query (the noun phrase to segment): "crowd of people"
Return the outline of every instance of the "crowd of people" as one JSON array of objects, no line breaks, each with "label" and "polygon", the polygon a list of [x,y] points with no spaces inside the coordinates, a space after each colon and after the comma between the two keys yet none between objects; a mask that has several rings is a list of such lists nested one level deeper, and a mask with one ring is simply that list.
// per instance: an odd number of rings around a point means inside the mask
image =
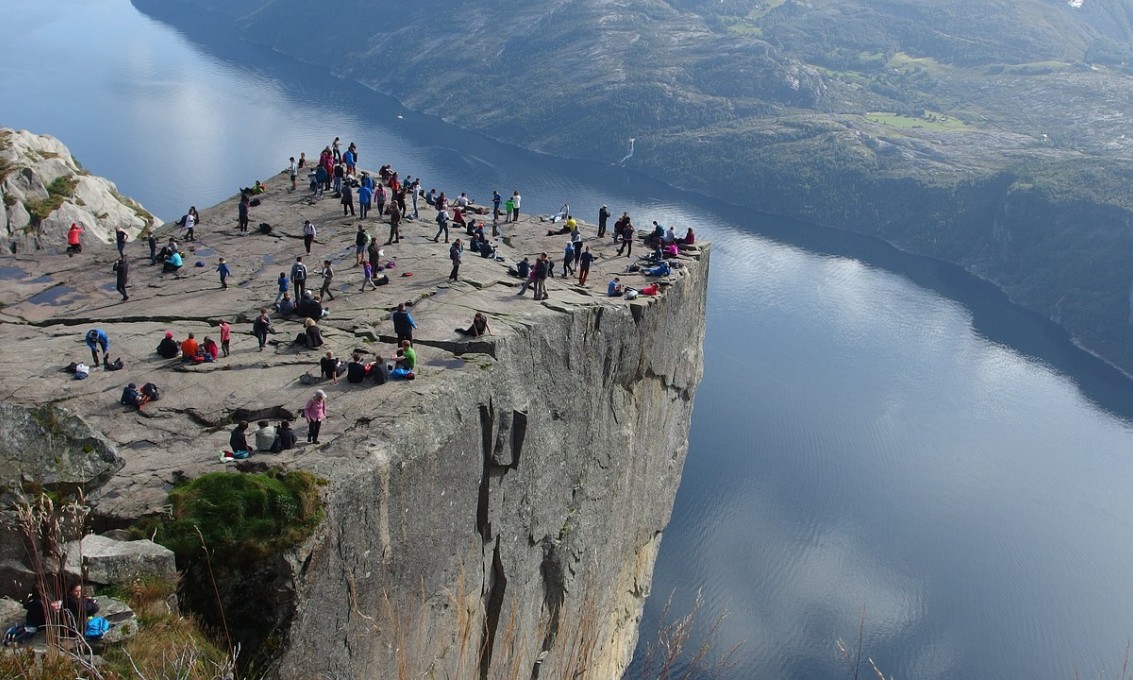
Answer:
[{"label": "crowd of people", "polygon": [[[403,223],[420,219],[420,200],[436,211],[433,243],[445,242],[451,266],[448,282],[459,282],[465,250],[501,262],[498,239],[503,238],[505,226],[520,222],[522,198],[518,189],[506,197],[493,190],[490,207],[478,205],[464,192],[450,200],[444,191],[422,189],[421,178],[403,177],[388,164],[373,174],[360,168],[358,147],[352,142],[344,150],[338,137],[309,165],[305,152],[290,158],[285,173],[289,181],[288,192],[296,192],[302,171],[307,173],[310,203],[329,195],[341,203],[344,217],[357,218],[352,250],[362,293],[390,283],[387,270],[395,266],[382,249],[403,241]],[[333,257],[321,258],[321,267],[308,269],[307,261],[316,245],[324,246],[315,223],[306,218],[300,228],[304,251],[275,279],[274,300],[260,308],[249,328],[260,352],[266,351],[277,321],[297,320],[302,326],[287,347],[321,351],[319,378],[336,385],[342,375],[348,384],[380,384],[399,379],[415,379],[418,366],[413,337],[418,324],[403,303],[390,314],[397,344],[388,357],[351,352],[349,361],[340,360],[329,349],[320,322],[330,313],[326,305],[350,287],[342,282]],[[612,214],[605,204],[599,209],[596,235],[584,235],[581,226],[565,203],[559,213],[544,219],[553,225],[547,236],[564,236],[560,278],[585,288],[595,263],[624,255],[633,261],[633,246],[639,242],[645,253],[619,273],[638,272],[659,277],[669,273],[681,246],[696,243],[691,227],[682,237],[653,220],[651,230],[639,233],[627,211],[614,221],[610,236],[606,229]],[[232,326],[222,319],[216,325],[217,343],[211,333],[198,340],[195,331],[178,340],[172,331],[166,331],[154,350],[159,358],[189,364],[215,362],[232,354]],[[518,296],[532,289],[535,300],[549,300],[548,279],[556,278],[556,262],[546,251],[534,256],[524,256],[511,271],[520,279]],[[243,434],[249,425],[242,423],[232,432],[231,453],[286,449],[294,445],[286,436],[280,449],[277,432],[290,432],[290,422],[261,423],[252,448]],[[148,227],[139,238],[148,246],[150,265],[161,265],[162,274],[177,274],[183,269],[186,256],[174,235],[159,250],[156,232]],[[268,188],[260,181],[241,191],[236,216],[238,234],[248,234],[252,211]],[[300,411],[309,424],[308,443],[318,443],[320,423],[326,418],[326,392],[320,389]],[[115,235],[120,257],[115,265],[116,289],[128,301],[129,262],[124,248],[129,236],[120,228]],[[92,329],[86,338],[95,367],[108,362],[109,339],[101,329]],[[454,329],[460,336],[477,339],[494,334],[486,314],[476,311],[469,326]],[[177,224],[185,241],[199,241],[202,218],[192,206]],[[140,408],[153,399],[132,382],[123,391],[122,404]],[[82,253],[82,227],[75,224],[67,234],[68,255]],[[216,268],[220,289],[227,289],[234,270],[223,256],[218,258]],[[607,282],[608,296],[636,295],[641,292],[623,284],[619,275]],[[389,235],[384,244],[366,227],[376,221],[389,223]],[[453,228],[465,232],[452,239]]]}]

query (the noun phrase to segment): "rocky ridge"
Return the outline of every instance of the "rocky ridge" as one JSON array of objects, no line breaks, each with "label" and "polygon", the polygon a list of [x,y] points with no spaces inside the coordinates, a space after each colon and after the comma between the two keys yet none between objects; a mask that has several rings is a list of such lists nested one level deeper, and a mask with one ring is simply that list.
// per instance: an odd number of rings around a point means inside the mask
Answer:
[{"label": "rocky ridge", "polygon": [[66,246],[65,236],[71,224],[76,223],[84,227],[84,244],[94,241],[113,244],[116,226],[122,226],[133,239],[144,227],[162,224],[137,202],[120,194],[114,184],[83,169],[59,140],[46,135],[39,135],[23,130],[0,129],[0,195],[4,208],[0,213],[0,232],[8,252],[35,250],[50,247]]},{"label": "rocky ridge", "polygon": [[[229,621],[271,623],[265,635],[281,642],[273,673],[287,679],[333,673],[345,677],[390,677],[408,653],[395,644],[394,612],[420,612],[413,630],[429,632],[408,661],[449,668],[454,675],[482,665],[487,677],[503,677],[508,665],[550,671],[582,665],[602,677],[616,677],[629,659],[654,559],[683,467],[693,395],[700,378],[708,245],[689,249],[657,298],[613,299],[604,296],[606,280],[617,272],[630,285],[643,285],[643,276],[622,273],[628,261],[586,227],[586,244],[598,255],[588,288],[552,278],[547,302],[519,298],[507,265],[545,250],[558,260],[566,237],[545,237],[547,225],[532,217],[505,226],[500,262],[465,252],[460,282],[448,282],[448,246],[433,243],[433,211],[422,204],[421,219],[404,223],[402,242],[384,247],[391,282],[375,291],[357,292],[362,279],[352,257],[357,219],[342,216],[338,201],[289,190],[285,177],[271,176],[251,222],[271,224],[271,234],[236,234],[236,197],[202,212],[196,242],[186,243],[186,267],[177,276],[149,266],[144,245],[130,243],[130,300],[119,301],[110,267],[118,253],[100,243],[69,259],[51,247],[0,258],[0,290],[9,302],[0,312],[0,342],[17,350],[0,356],[6,402],[21,406],[49,403],[79,415],[110,442],[124,464],[89,496],[99,523],[118,526],[165,510],[167,490],[181,480],[226,467],[217,461],[233,421],[293,418],[314,389],[299,379],[318,372],[318,353],[291,344],[300,324],[279,318],[267,352],[259,353],[249,327],[257,309],[274,298],[276,275],[303,253],[300,224],[310,218],[320,229],[309,267],[329,258],[337,267],[329,316],[319,325],[337,357],[392,355],[394,338],[388,311],[399,302],[412,302],[420,367],[417,380],[376,387],[325,383],[330,415],[319,444],[277,454],[258,454],[231,469],[303,468],[327,479],[327,520],[302,547],[246,573],[228,575]],[[233,356],[202,366],[160,359],[153,350],[164,332],[215,336],[220,318],[233,325]],[[111,354],[127,364],[121,372],[96,371],[77,382],[61,368],[89,356],[82,334],[95,325],[110,334]],[[124,383],[157,382],[165,396],[139,412],[117,404]],[[475,310],[487,313],[495,335],[472,341],[452,329],[468,325]],[[234,273],[227,290],[219,289],[216,258],[225,256]],[[572,640],[584,632],[592,645],[583,659],[571,658]],[[372,218],[361,223],[380,240],[388,228]]]}]

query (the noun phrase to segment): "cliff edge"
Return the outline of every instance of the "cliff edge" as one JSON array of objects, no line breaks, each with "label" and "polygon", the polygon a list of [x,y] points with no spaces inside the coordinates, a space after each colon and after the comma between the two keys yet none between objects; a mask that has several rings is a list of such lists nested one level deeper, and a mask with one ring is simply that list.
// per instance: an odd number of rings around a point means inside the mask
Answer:
[{"label": "cliff edge", "polygon": [[[180,272],[162,274],[143,243],[126,245],[131,264],[128,301],[119,301],[110,264],[118,257],[112,246],[97,244],[70,259],[51,249],[0,258],[0,288],[8,302],[0,313],[0,343],[14,350],[0,356],[5,402],[17,407],[50,404],[79,416],[121,460],[120,469],[93,482],[88,494],[99,522],[117,526],[166,511],[166,492],[179,481],[217,470],[239,471],[216,461],[234,421],[294,418],[316,387],[326,390],[329,414],[319,443],[250,457],[238,469],[305,469],[325,479],[326,521],[295,551],[224,576],[220,585],[230,627],[272,652],[274,677],[393,677],[402,668],[429,668],[447,677],[557,676],[567,669],[586,669],[591,677],[617,677],[628,661],[662,532],[668,521],[685,456],[694,393],[701,377],[709,246],[689,247],[656,298],[607,298],[606,281],[616,275],[637,288],[647,283],[640,274],[623,273],[631,258],[615,257],[613,243],[584,226],[585,243],[596,256],[588,287],[557,277],[548,281],[548,301],[516,296],[520,281],[507,272],[516,260],[546,251],[559,261],[567,236],[546,236],[550,224],[527,216],[504,226],[499,262],[466,250],[458,282],[449,281],[448,245],[434,242],[433,210],[421,202],[419,219],[403,223],[401,242],[383,246],[389,284],[363,293],[353,254],[358,224],[381,242],[389,231],[385,219],[344,217],[338,200],[313,195],[279,175],[268,178],[250,222],[271,225],[271,234],[237,232],[237,197],[203,212]],[[320,322],[327,345],[313,352],[291,342],[302,325],[276,316],[267,351],[259,352],[250,320],[275,297],[277,276],[302,255],[313,273],[328,259],[336,268],[328,316]],[[369,360],[394,354],[390,309],[411,302],[419,364],[416,380],[381,385],[305,381],[327,349],[346,361],[356,351]],[[157,357],[154,349],[164,333],[217,338],[221,318],[233,324],[232,354],[213,363],[189,364]],[[111,357],[123,357],[123,371],[94,370],[86,380],[74,380],[62,367],[89,357],[83,334],[94,326],[108,333]],[[117,403],[125,383],[158,383],[164,396],[138,412]],[[494,335],[473,339],[457,333],[477,311],[487,314]],[[308,257],[300,233],[304,218],[314,221],[319,232]],[[215,268],[223,256],[234,272],[222,290]],[[159,233],[162,244],[175,233],[168,227]]]}]

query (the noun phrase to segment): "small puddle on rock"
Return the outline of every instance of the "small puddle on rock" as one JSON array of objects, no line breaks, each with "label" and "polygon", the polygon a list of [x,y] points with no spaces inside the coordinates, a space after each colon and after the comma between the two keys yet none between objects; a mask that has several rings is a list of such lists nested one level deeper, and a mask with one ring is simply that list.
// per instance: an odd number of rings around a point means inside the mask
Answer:
[{"label": "small puddle on rock", "polygon": [[211,248],[197,248],[194,252],[195,255],[201,257],[207,257],[216,253],[215,249]]},{"label": "small puddle on rock", "polygon": [[0,279],[9,280],[18,280],[28,275],[23,269],[16,267],[0,267]]},{"label": "small puddle on rock", "polygon": [[29,298],[28,302],[39,305],[44,304],[54,306],[59,306],[67,302],[63,298],[77,292],[77,290],[71,287],[62,285],[57,285]]}]

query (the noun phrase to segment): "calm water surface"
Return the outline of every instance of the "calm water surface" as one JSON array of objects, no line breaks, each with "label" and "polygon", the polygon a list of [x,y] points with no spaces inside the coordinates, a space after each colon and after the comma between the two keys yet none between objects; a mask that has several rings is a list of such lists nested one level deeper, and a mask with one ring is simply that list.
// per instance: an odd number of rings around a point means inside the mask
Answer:
[{"label": "calm water surface", "polygon": [[841,638],[852,650],[864,621],[864,650],[887,674],[900,678],[1033,678],[1112,677],[1133,634],[1133,583],[1125,573],[1132,562],[1133,388],[1128,381],[1072,347],[1059,330],[1008,304],[992,289],[945,265],[896,253],[878,242],[717,206],[615,168],[555,160],[500,145],[400,109],[397,104],[301,65],[218,36],[201,37],[190,18],[171,21],[197,40],[137,12],[124,0],[0,2],[6,23],[0,47],[0,76],[12,95],[0,99],[0,124],[58,135],[90,169],[168,220],[192,204],[209,205],[283,166],[301,150],[313,157],[335,135],[358,142],[366,166],[388,162],[436,187],[480,197],[518,187],[532,212],[547,212],[566,200],[591,221],[601,202],[643,218],[693,227],[714,242],[704,383],[698,391],[688,464],[659,561],[642,637],[646,640],[670,591],[676,612],[687,612],[698,589],[706,602],[696,621],[701,631],[726,610],[719,646],[743,645],[722,679],[852,677],[834,644]]}]

